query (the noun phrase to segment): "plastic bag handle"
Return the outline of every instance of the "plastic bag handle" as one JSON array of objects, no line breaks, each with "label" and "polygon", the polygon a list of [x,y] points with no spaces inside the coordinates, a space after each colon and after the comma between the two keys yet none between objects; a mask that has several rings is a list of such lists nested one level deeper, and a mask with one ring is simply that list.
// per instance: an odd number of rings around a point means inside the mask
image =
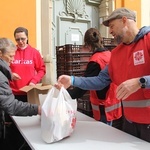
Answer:
[{"label": "plastic bag handle", "polygon": [[70,95],[64,87],[61,87],[60,91],[61,89],[60,93],[62,93],[66,101],[71,100],[72,100],[71,96]]}]

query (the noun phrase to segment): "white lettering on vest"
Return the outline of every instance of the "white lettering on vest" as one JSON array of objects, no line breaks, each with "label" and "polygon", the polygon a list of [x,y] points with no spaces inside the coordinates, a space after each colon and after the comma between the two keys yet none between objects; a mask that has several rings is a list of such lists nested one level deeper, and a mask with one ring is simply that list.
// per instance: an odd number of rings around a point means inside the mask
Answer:
[{"label": "white lettering on vest", "polygon": [[15,60],[11,63],[14,64],[33,64],[33,60]]}]

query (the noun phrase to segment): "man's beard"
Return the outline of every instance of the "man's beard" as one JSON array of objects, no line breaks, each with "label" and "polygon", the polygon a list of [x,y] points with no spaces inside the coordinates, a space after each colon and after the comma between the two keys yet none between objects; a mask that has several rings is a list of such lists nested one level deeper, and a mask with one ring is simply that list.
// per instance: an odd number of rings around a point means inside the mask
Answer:
[{"label": "man's beard", "polygon": [[114,38],[116,44],[119,45],[122,41],[122,37],[120,36],[118,36]]}]

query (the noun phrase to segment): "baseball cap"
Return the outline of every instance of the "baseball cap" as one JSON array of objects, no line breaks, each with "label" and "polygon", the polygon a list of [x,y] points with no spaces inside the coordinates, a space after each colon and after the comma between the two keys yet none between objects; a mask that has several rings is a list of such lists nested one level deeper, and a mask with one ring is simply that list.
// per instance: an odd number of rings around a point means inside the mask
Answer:
[{"label": "baseball cap", "polygon": [[135,12],[129,9],[123,7],[121,8],[115,9],[106,20],[103,21],[103,23],[105,26],[109,26],[109,21],[112,20],[116,19],[120,19],[124,16],[125,16],[129,19],[134,20],[136,23],[136,16]]}]

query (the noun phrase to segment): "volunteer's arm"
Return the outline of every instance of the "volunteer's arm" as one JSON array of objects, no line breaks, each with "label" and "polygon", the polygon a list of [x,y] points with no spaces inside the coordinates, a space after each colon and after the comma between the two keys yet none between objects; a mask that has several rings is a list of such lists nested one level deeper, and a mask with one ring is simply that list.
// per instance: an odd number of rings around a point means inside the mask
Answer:
[{"label": "volunteer's arm", "polygon": [[[58,83],[62,84],[65,88],[67,88],[72,85],[76,87],[78,87],[85,90],[100,90],[104,88],[110,84],[111,82],[111,80],[109,76],[108,70],[108,66],[106,66],[99,74],[98,76],[92,77],[79,77],[73,76],[63,75],[58,78]],[[57,84],[56,85],[57,87]]]},{"label": "volunteer's arm", "polygon": [[[116,91],[117,95],[117,98],[120,99],[124,100],[125,99],[133,93],[140,89],[141,87],[139,80],[141,78],[132,78],[134,79],[130,79],[123,82],[119,85]],[[143,76],[144,79],[145,77],[146,85],[145,83],[145,88],[150,88],[150,76]]]},{"label": "volunteer's arm", "polygon": [[[87,64],[87,65],[84,75],[84,77],[90,77],[97,76],[101,70],[100,65],[98,63],[91,61]],[[84,90],[80,88],[76,87],[72,89],[68,89],[68,91],[70,95],[73,99],[82,97],[87,91],[88,90]],[[103,94],[102,92],[101,94]]]}]

